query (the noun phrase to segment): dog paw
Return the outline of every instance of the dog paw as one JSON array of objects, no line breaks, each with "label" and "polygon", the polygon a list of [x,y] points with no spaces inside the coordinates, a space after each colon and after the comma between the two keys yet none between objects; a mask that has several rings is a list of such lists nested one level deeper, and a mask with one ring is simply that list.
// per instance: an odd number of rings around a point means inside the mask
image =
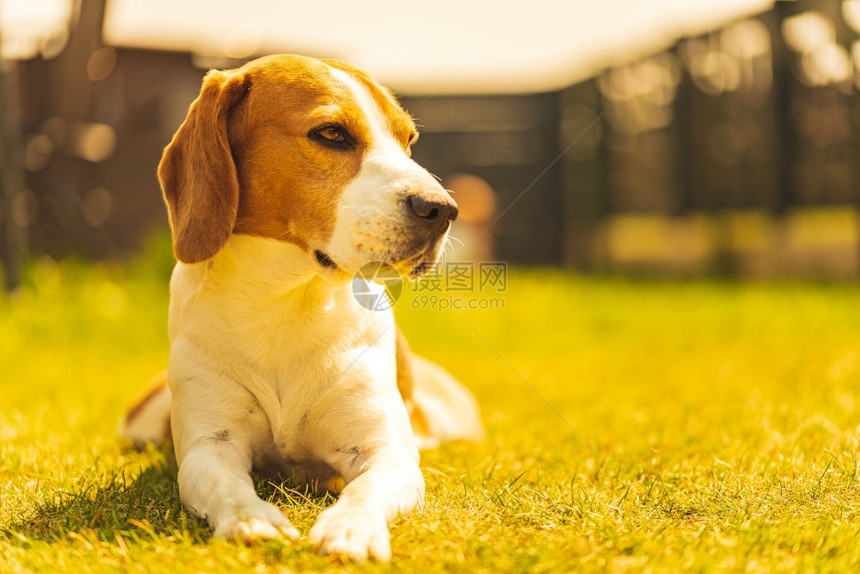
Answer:
[{"label": "dog paw", "polygon": [[243,505],[234,509],[225,517],[218,520],[214,533],[215,537],[242,542],[249,544],[259,540],[282,539],[295,540],[299,537],[299,533],[280,511],[274,506],[259,499],[252,504]]},{"label": "dog paw", "polygon": [[332,555],[351,560],[361,561],[373,558],[383,561],[389,561],[391,556],[389,528],[383,514],[353,507],[343,507],[336,504],[321,512],[309,533],[309,540],[316,546],[319,553],[323,555]]}]

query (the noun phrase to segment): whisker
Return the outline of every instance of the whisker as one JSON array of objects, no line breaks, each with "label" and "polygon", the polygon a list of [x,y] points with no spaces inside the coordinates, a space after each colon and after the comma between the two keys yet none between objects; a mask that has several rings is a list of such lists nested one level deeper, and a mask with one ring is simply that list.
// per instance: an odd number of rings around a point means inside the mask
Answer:
[{"label": "whisker", "polygon": [[443,246],[443,250],[441,259],[446,262],[453,260],[455,256],[455,252],[454,247],[451,240],[452,236],[449,234]]}]

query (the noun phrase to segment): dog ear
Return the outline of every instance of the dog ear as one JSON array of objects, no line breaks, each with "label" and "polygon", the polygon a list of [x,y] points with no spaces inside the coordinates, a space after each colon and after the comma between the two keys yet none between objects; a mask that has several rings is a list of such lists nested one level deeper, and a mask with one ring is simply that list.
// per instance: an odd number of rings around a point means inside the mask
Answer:
[{"label": "dog ear", "polygon": [[236,222],[239,198],[239,186],[236,168],[228,139],[228,122],[231,112],[246,92],[248,83],[244,74],[212,70],[205,76],[199,96],[191,105],[186,118],[165,149],[158,168],[158,176],[168,209],[173,238],[174,252],[178,260],[187,263],[196,263],[214,256],[225,244]]}]

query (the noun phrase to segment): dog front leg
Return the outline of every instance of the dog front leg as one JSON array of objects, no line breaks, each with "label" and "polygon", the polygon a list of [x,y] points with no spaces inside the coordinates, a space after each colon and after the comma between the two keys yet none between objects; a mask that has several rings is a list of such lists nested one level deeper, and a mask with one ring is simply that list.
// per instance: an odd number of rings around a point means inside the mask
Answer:
[{"label": "dog front leg", "polygon": [[207,519],[216,537],[240,540],[247,543],[257,539],[268,539],[279,538],[296,539],[300,535],[277,507],[260,499],[255,492],[250,474],[251,458],[238,446],[207,444],[211,439],[206,438],[188,452],[179,469],[179,485],[181,501],[196,514]]},{"label": "dog front leg", "polygon": [[175,387],[172,413],[174,445],[179,466],[178,481],[182,502],[196,514],[207,519],[216,537],[243,540],[282,538],[295,539],[300,535],[277,507],[260,499],[255,492],[251,475],[256,436],[257,442],[270,436],[265,415],[247,391],[232,385],[220,384],[218,393],[187,387],[197,380],[218,381],[214,376],[209,379],[191,379]]},{"label": "dog front leg", "polygon": [[388,524],[400,513],[404,513],[423,503],[424,480],[417,462],[417,453],[411,453],[408,448],[379,448],[369,453],[357,448],[349,449],[347,457],[335,457],[334,468],[339,471],[347,483],[336,503],[322,512],[309,533],[310,541],[317,546],[320,553],[327,555],[337,555],[356,560],[374,558],[385,561],[391,558]]}]

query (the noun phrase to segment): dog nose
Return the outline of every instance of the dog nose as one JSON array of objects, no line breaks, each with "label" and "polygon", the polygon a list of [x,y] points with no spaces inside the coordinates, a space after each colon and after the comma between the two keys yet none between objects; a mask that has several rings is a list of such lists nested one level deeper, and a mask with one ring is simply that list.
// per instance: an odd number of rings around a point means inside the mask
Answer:
[{"label": "dog nose", "polygon": [[437,223],[445,224],[456,219],[458,212],[456,205],[439,201],[429,200],[417,195],[413,195],[408,198],[409,205],[414,215],[430,224]]}]

